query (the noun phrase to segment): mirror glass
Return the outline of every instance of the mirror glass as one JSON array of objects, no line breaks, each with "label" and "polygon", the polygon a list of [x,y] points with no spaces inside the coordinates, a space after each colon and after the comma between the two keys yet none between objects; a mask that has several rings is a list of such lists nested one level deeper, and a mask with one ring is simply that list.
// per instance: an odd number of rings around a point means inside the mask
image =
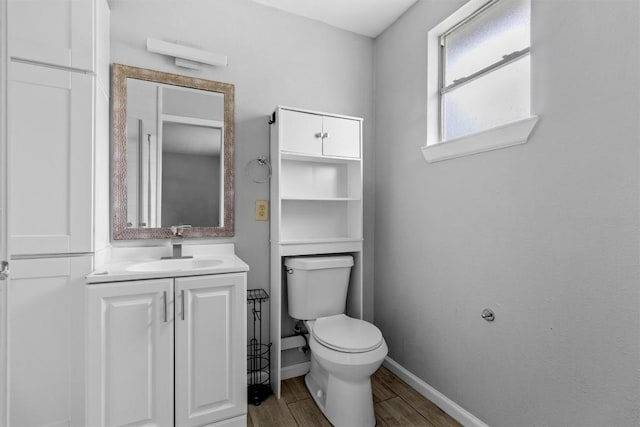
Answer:
[{"label": "mirror glass", "polygon": [[113,227],[114,239],[164,238],[171,237],[170,227],[174,225],[192,225],[185,232],[185,237],[233,236],[233,85],[115,64],[112,68],[113,104],[113,172],[114,204]]}]

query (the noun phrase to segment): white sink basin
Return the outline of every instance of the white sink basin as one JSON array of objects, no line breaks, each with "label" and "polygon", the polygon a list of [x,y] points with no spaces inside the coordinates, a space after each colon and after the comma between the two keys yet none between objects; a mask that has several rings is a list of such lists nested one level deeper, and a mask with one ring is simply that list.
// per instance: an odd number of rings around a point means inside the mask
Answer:
[{"label": "white sink basin", "polygon": [[175,271],[196,270],[212,268],[221,265],[224,261],[214,258],[185,258],[183,259],[167,259],[134,264],[126,268],[127,271],[136,272],[154,272]]}]

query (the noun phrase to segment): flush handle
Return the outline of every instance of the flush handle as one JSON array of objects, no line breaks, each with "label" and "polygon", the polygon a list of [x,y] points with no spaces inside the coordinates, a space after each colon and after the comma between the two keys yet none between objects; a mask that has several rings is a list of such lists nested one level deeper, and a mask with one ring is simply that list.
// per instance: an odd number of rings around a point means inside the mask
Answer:
[{"label": "flush handle", "polygon": [[490,322],[495,320],[495,316],[494,312],[490,309],[483,309],[481,317],[485,320]]}]

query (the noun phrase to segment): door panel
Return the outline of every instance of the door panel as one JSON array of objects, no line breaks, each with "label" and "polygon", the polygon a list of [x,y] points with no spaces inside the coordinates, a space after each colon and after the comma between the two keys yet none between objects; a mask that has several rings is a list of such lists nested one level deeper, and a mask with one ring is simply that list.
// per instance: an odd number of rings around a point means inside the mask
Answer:
[{"label": "door panel", "polygon": [[176,301],[180,302],[176,309],[176,425],[185,426],[198,426],[244,414],[246,410],[246,276],[242,274],[224,274],[226,275],[176,278]]},{"label": "door panel", "polygon": [[94,0],[8,0],[8,18],[9,56],[18,58],[85,70],[94,71],[93,49],[94,33],[93,28]]},{"label": "door panel", "polygon": [[8,195],[9,249],[12,255],[23,254],[81,253],[92,251],[92,201],[93,81],[92,76],[49,68],[11,62],[8,87]]},{"label": "door panel", "polygon": [[84,411],[84,298],[84,276],[92,270],[91,256],[70,258],[40,259],[11,261],[11,273],[8,290],[9,364],[10,380],[8,386],[9,426],[43,426],[60,425],[85,426]]},{"label": "door panel", "polygon": [[281,130],[282,133],[280,137],[282,142],[281,150],[291,152],[312,155],[322,155],[322,138],[318,135],[322,133],[322,116],[283,109],[284,110],[280,110]]},{"label": "door panel", "polygon": [[7,426],[6,413],[6,403],[7,381],[6,370],[7,342],[6,338],[7,324],[7,310],[6,299],[8,279],[0,277],[0,426],[3,427]]},{"label": "door panel", "polygon": [[357,120],[324,116],[323,119],[323,131],[325,134],[323,141],[323,155],[330,156],[349,157],[360,158],[360,122]]},{"label": "door panel", "polygon": [[151,425],[164,426],[173,425],[173,320],[171,303],[173,299],[173,279],[152,280],[87,286],[88,318],[89,326],[87,396],[88,426],[134,426]]}]

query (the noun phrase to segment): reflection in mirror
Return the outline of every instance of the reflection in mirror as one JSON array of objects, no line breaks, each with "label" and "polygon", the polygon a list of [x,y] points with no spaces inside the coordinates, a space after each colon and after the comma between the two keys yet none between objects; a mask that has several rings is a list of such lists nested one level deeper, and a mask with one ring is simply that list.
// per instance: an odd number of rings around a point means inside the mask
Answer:
[{"label": "reflection in mirror", "polygon": [[233,86],[226,84],[113,64],[114,104],[113,116],[114,122],[114,239],[172,237],[169,229],[172,225],[188,224],[193,227],[184,232],[186,237],[216,236],[233,236],[233,172],[232,168],[233,142]]}]

